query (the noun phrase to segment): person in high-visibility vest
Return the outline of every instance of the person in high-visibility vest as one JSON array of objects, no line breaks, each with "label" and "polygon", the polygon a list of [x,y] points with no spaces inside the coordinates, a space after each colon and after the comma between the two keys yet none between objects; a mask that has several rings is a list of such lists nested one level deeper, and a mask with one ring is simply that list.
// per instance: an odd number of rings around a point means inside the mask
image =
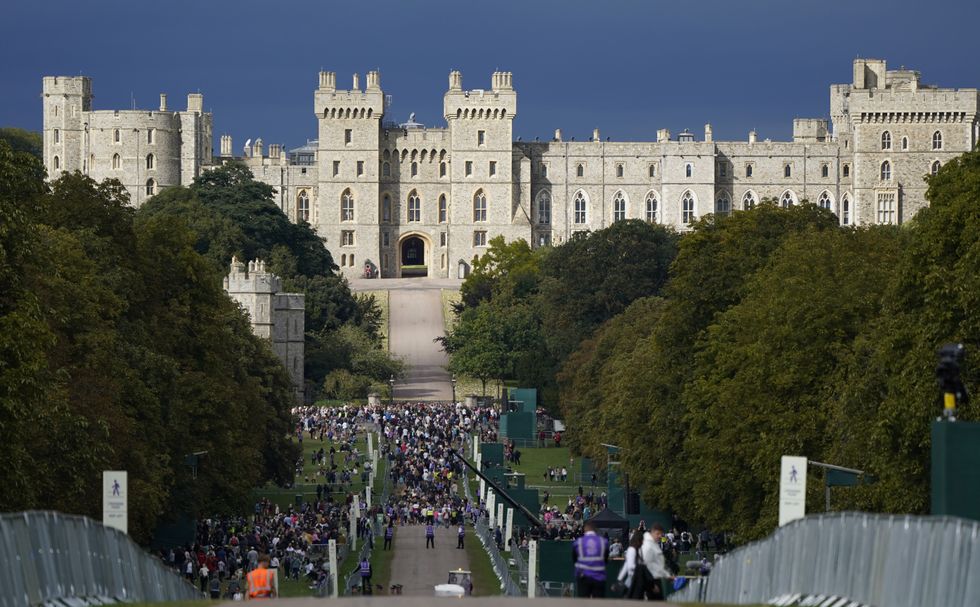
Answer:
[{"label": "person in high-visibility vest", "polygon": [[595,524],[587,521],[584,525],[585,534],[573,542],[573,556],[578,594],[579,598],[605,598],[606,564],[608,560],[608,540],[596,533]]},{"label": "person in high-visibility vest", "polygon": [[426,539],[426,550],[430,547],[434,548],[434,525],[430,523],[426,525],[425,535]]},{"label": "person in high-visibility vest", "polygon": [[360,573],[362,581],[362,595],[371,594],[371,583],[372,571],[370,561],[365,558],[360,563]]},{"label": "person in high-visibility vest", "polygon": [[392,548],[392,543],[394,532],[394,526],[392,521],[389,521],[388,525],[385,529],[384,536],[384,544],[383,549],[388,550]]},{"label": "person in high-visibility vest", "polygon": [[247,586],[246,599],[268,599],[277,597],[278,593],[278,582],[275,570],[269,568],[270,560],[269,555],[263,555],[259,558],[258,567],[250,572],[247,576]]}]

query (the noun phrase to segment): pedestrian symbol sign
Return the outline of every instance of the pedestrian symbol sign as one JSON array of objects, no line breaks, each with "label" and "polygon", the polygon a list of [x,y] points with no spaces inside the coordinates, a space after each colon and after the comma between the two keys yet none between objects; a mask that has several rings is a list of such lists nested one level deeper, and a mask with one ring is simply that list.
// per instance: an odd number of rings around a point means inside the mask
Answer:
[{"label": "pedestrian symbol sign", "polygon": [[127,471],[103,471],[103,525],[118,529],[124,533],[128,533],[128,502]]},{"label": "pedestrian symbol sign", "polygon": [[805,517],[805,511],[807,457],[783,456],[781,460],[781,467],[779,491],[779,527],[790,522]]}]

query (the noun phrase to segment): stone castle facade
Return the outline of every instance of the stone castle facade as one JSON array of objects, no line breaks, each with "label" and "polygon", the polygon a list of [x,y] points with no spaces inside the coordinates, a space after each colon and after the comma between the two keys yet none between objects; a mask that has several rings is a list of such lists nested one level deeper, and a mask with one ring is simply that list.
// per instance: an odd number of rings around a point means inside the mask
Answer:
[{"label": "stone castle facade", "polygon": [[[974,148],[980,138],[978,89],[946,89],[922,84],[916,70],[888,70],[884,60],[860,59],[854,61],[852,83],[830,86],[830,119],[795,119],[792,141],[759,140],[753,131],[745,141],[714,141],[709,124],[700,138],[686,131],[673,137],[663,128],[652,142],[603,141],[597,128],[590,141],[566,141],[558,130],[551,141],[515,141],[512,133],[518,98],[510,72],[494,72],[489,89],[464,89],[460,72],[452,71],[444,98],[445,127],[428,128],[411,120],[399,125],[389,120],[379,72],[368,72],[363,89],[356,74],[350,90],[338,89],[334,72],[321,72],[312,107],[318,122],[318,139],[287,153],[282,146],[247,142],[243,158],[257,178],[276,187],[279,206],[295,221],[307,221],[316,229],[347,277],[363,276],[366,265],[386,278],[417,274],[461,278],[492,237],[522,238],[537,246],[563,242],[575,232],[600,229],[620,219],[636,218],[683,228],[705,213],[725,214],[750,207],[767,197],[787,206],[806,200],[834,211],[843,225],[903,223],[926,205],[924,178],[952,158]],[[62,89],[91,88],[88,79],[45,79],[45,161],[51,174],[80,167],[97,178],[117,175],[103,168],[118,145],[110,136],[115,113],[85,110],[76,125],[90,115],[101,136],[84,136],[93,126],[74,128],[70,141],[55,142],[49,113]],[[168,173],[155,181],[156,188],[189,182],[205,160],[183,150],[207,152],[202,143],[188,146],[181,130],[168,157]],[[211,120],[189,96],[188,112],[173,114],[169,134],[195,117],[193,133],[210,131]],[[217,164],[234,158],[231,137],[222,136]],[[147,173],[119,173],[137,188]],[[138,160],[146,148],[137,147],[125,156]],[[85,168],[86,155],[95,159]]]},{"label": "stone castle facade", "polygon": [[270,340],[273,349],[289,373],[293,383],[296,399],[302,402],[304,391],[304,367],[305,295],[301,293],[283,293],[281,279],[268,271],[263,260],[250,261],[247,265],[233,258],[231,262],[229,274],[224,278],[224,291],[248,312],[254,335]]}]

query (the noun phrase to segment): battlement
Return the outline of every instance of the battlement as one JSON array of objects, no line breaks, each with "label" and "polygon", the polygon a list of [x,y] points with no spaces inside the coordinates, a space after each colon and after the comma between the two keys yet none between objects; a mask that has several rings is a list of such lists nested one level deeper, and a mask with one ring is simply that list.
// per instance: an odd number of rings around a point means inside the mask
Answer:
[{"label": "battlement", "polygon": [[230,294],[250,293],[274,294],[282,289],[281,279],[267,270],[265,261],[258,259],[248,262],[247,266],[233,256],[230,266],[230,273],[224,280],[224,290]]},{"label": "battlement", "polygon": [[336,89],[336,73],[329,71],[320,71],[319,86],[314,95],[314,111],[318,118],[347,119],[357,119],[361,118],[380,119],[384,111],[384,98],[380,83],[380,72],[375,70],[367,72],[366,79],[366,88],[361,91],[359,74],[354,74],[352,80],[352,88],[348,90]]},{"label": "battlement", "polygon": [[43,78],[43,94],[47,95],[56,94],[90,96],[92,95],[92,82],[91,78],[82,76],[64,77],[66,76],[49,76]]},{"label": "battlement", "polygon": [[513,119],[517,109],[517,94],[513,87],[513,78],[510,72],[494,72],[491,77],[491,88],[464,90],[462,86],[462,74],[457,70],[453,70],[450,74],[449,90],[444,94],[444,115],[447,120],[456,119]]}]

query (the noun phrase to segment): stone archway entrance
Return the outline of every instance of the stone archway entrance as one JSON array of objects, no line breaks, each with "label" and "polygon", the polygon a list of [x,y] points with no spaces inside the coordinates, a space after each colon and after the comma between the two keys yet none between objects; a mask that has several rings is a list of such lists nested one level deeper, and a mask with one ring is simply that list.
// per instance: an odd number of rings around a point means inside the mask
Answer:
[{"label": "stone archway entrance", "polygon": [[428,261],[429,245],[428,241],[419,235],[415,234],[408,234],[403,236],[399,244],[399,260],[398,275],[401,277],[423,277],[428,276]]}]

